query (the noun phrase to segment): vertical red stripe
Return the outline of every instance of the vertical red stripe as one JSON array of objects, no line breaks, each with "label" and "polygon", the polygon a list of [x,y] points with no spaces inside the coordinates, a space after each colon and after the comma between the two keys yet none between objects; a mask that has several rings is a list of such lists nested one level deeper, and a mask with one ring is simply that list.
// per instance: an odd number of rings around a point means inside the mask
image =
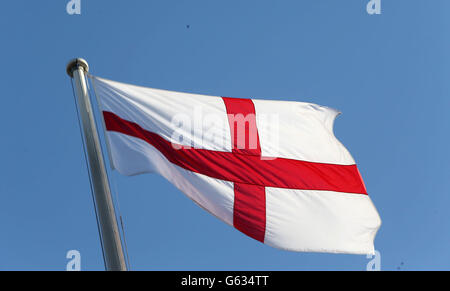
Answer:
[{"label": "vertical red stripe", "polygon": [[231,134],[232,148],[233,153],[238,153],[261,156],[261,151],[256,121],[256,117],[254,105],[251,99],[244,99],[223,97],[227,112]]},{"label": "vertical red stripe", "polygon": [[235,228],[247,235],[261,242],[264,242],[266,223],[266,205],[265,188],[264,186],[252,185],[240,183],[234,183],[234,194],[235,198],[234,203],[233,223]]},{"label": "vertical red stripe", "polygon": [[[265,187],[241,183],[234,183],[234,202],[233,223],[235,228],[258,241],[264,242],[266,223],[266,206]],[[261,150],[256,122],[256,116],[254,104],[250,99],[229,98],[223,97],[227,112],[230,128],[233,153],[261,156]]]}]

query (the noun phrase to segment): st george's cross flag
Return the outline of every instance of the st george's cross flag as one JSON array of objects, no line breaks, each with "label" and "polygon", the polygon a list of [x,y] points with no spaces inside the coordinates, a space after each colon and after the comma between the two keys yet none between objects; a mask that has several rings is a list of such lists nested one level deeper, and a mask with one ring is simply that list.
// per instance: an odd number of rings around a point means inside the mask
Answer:
[{"label": "st george's cross flag", "polygon": [[148,88],[125,84],[96,77],[91,77],[103,116],[109,154],[113,168],[124,175],[135,175],[143,173],[158,173],[169,181],[197,204],[221,220],[254,239],[270,246],[291,251],[363,254],[374,254],[374,239],[381,222],[380,218],[367,193],[364,183],[351,155],[333,134],[334,121],[339,112],[330,108],[309,103],[206,96]]}]

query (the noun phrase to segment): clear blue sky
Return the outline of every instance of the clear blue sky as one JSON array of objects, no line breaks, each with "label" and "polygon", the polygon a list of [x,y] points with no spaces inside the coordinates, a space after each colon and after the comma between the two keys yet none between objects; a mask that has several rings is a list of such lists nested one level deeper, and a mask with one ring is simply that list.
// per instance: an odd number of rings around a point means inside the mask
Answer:
[{"label": "clear blue sky", "polygon": [[[199,0],[181,1],[82,1],[82,16],[69,16],[64,9],[68,0],[10,1],[3,2],[0,9],[1,101],[0,226],[0,270],[64,270],[67,262],[66,252],[74,248],[81,252],[82,270],[102,270],[103,264],[97,229],[69,78],[65,72],[65,64],[74,56],[88,59],[93,74],[119,81],[158,88],[214,95],[268,99],[307,101],[336,108],[344,113],[335,122],[335,134],[348,148],[357,162],[383,222],[374,244],[382,256],[382,270],[450,269],[450,222],[448,208],[450,204],[450,117],[448,113],[450,106],[449,0],[382,0],[382,15],[367,15],[365,8],[368,0],[222,1]],[[368,261],[365,256],[284,252],[255,242],[202,210],[161,177],[149,174],[130,178],[113,174],[125,223],[132,270],[364,270]]]}]

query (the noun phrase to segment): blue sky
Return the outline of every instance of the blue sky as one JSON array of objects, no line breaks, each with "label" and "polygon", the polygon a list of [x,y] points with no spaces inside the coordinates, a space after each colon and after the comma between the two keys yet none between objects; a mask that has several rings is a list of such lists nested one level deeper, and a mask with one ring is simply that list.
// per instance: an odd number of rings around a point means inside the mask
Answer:
[{"label": "blue sky", "polygon": [[[365,8],[368,0],[226,1],[94,1],[82,0],[82,14],[71,16],[65,12],[66,1],[5,1],[0,8],[0,17],[2,69],[0,73],[2,102],[0,120],[2,125],[0,181],[0,270],[64,270],[67,262],[66,252],[73,249],[80,250],[83,270],[103,270],[103,262],[70,82],[64,67],[73,56],[88,59],[93,74],[114,80],[151,87],[213,95],[312,102],[336,108],[343,112],[334,125],[336,135],[350,151],[358,164],[369,192],[384,222],[375,241],[376,249],[381,252],[382,270],[435,270],[450,269],[449,175],[450,171],[450,118],[447,113],[450,105],[449,1],[382,0],[382,15],[367,15]],[[253,241],[202,210],[160,176],[148,174],[130,178],[113,173],[113,179],[123,217],[132,270],[364,270],[369,260],[364,256],[283,252]]]}]

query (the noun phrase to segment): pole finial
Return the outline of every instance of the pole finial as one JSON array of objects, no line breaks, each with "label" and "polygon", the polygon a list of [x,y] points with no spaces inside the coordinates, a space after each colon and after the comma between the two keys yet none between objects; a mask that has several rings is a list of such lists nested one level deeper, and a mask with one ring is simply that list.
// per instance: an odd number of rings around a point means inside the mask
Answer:
[{"label": "pole finial", "polygon": [[72,78],[73,78],[73,70],[79,67],[82,67],[86,73],[89,71],[89,66],[86,60],[85,60],[81,58],[75,58],[77,59],[72,59],[67,65],[66,70],[67,74]]}]

